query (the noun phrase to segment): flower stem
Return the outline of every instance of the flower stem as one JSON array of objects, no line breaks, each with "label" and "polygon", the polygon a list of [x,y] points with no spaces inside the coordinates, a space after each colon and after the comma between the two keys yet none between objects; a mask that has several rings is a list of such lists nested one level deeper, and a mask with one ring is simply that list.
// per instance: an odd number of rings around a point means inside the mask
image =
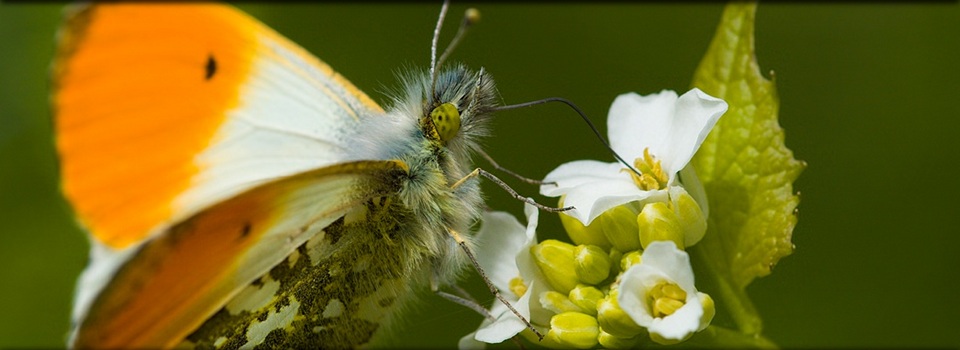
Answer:
[{"label": "flower stem", "polygon": [[745,290],[733,286],[728,279],[720,277],[716,280],[719,287],[720,296],[723,300],[725,309],[730,313],[741,332],[745,335],[751,336],[760,334],[762,330],[762,321],[757,312],[751,300],[746,294]]},{"label": "flower stem", "polygon": [[[702,267],[708,270],[711,280],[715,283],[717,295],[717,305],[721,307],[728,312],[742,334],[749,336],[758,335],[762,332],[762,320],[756,310],[745,290],[734,285],[731,278],[728,277],[727,271],[712,264],[703,264]],[[706,242],[702,242],[689,251],[696,255],[698,260],[705,261],[716,261],[719,259],[711,259],[709,250],[704,248]]]},{"label": "flower stem", "polygon": [[759,334],[753,335],[744,334],[738,331],[718,326],[711,325],[681,345],[697,348],[751,348],[774,349],[779,348],[776,344]]}]

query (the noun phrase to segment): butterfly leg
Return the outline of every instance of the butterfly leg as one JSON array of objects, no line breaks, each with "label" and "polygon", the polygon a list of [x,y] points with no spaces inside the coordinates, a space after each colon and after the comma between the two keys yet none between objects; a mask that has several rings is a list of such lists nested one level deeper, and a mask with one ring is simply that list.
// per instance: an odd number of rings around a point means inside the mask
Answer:
[{"label": "butterfly leg", "polygon": [[489,162],[493,168],[499,171],[503,172],[529,184],[540,185],[556,185],[556,182],[546,182],[525,177],[499,165],[492,157],[482,150],[479,150],[479,154]]},{"label": "butterfly leg", "polygon": [[466,307],[471,309],[482,315],[485,318],[491,321],[495,321],[496,319],[488,310],[474,300],[468,299],[452,294],[443,291],[437,290],[432,291],[439,296],[450,301]]},{"label": "butterfly leg", "polygon": [[538,203],[528,197],[523,197],[515,191],[504,182],[492,174],[480,168],[476,168],[476,169],[459,180],[451,186],[452,190],[463,184],[467,180],[478,176],[482,176],[490,180],[502,188],[515,198],[529,204],[533,205],[542,210],[553,212],[561,212],[574,209],[573,206],[559,208],[546,206]]},{"label": "butterfly leg", "polygon": [[[439,287],[436,282],[436,278],[433,278],[431,282],[431,288],[434,293],[448,300],[469,308],[479,313],[492,322],[497,320],[489,311],[476,301],[469,297],[469,294],[459,286],[455,285],[449,286],[457,290],[459,295],[450,294],[439,290]],[[516,335],[510,339],[515,342],[519,349],[524,349],[523,342],[522,344]]]},{"label": "butterfly leg", "polygon": [[[462,237],[459,233],[449,228],[446,229],[451,236],[466,254],[480,276],[488,287],[491,293],[502,303],[516,316],[541,340],[545,337],[522,315],[513,307],[513,305],[502,296],[498,289],[489,279]],[[462,300],[469,302],[468,300],[460,298]],[[486,314],[490,314],[484,310]],[[477,304],[475,301],[473,304]],[[454,300],[454,302],[459,302]]]},{"label": "butterfly leg", "polygon": [[491,313],[478,302],[473,299],[467,292],[457,285],[449,286],[455,289],[456,294],[448,293],[440,290],[439,280],[437,271],[435,270],[430,279],[430,287],[432,292],[443,298],[471,309],[482,315],[488,320],[495,321],[496,319]]}]

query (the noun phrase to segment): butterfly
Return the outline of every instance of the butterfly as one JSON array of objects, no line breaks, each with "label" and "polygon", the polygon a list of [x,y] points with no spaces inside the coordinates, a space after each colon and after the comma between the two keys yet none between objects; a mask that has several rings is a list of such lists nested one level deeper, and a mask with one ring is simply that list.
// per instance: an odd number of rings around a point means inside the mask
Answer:
[{"label": "butterfly", "polygon": [[51,68],[56,141],[64,194],[91,240],[90,262],[78,280],[68,346],[79,348],[235,347],[347,347],[375,343],[395,318],[397,310],[428,284],[450,284],[467,261],[461,248],[470,246],[469,228],[480,216],[482,199],[469,157],[480,150],[477,141],[489,134],[488,122],[497,105],[495,84],[489,74],[459,66],[409,72],[401,77],[402,87],[385,110],[323,62],[248,15],[225,4],[111,3],[69,7],[58,35],[57,53]]}]

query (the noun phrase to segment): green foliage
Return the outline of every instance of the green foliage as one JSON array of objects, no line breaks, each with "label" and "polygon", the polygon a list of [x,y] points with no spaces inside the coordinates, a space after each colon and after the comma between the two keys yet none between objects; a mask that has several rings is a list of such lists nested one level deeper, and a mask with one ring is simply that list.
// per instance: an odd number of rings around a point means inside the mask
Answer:
[{"label": "green foliage", "polygon": [[727,6],[708,51],[696,71],[692,85],[711,95],[724,99],[729,105],[729,109],[709,135],[692,161],[709,197],[710,214],[707,234],[700,243],[689,250],[704,263],[719,286],[720,299],[717,304],[725,304],[741,331],[747,334],[759,334],[761,323],[743,289],[756,278],[768,275],[779,260],[793,251],[791,236],[797,220],[796,211],[799,199],[791,186],[805,166],[804,162],[794,159],[792,151],[784,145],[784,133],[778,122],[779,101],[774,83],[761,75],[754,51],[754,21],[756,3],[732,2]]}]

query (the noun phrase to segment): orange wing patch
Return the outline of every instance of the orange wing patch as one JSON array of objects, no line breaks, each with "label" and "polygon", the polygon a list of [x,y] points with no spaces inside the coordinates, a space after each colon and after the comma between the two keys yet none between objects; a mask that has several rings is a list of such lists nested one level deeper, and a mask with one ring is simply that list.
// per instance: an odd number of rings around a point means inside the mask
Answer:
[{"label": "orange wing patch", "polygon": [[193,160],[196,154],[206,148],[228,110],[237,105],[240,88],[249,72],[256,44],[253,21],[228,7],[210,5],[190,6],[163,4],[140,5],[112,4],[84,8],[71,15],[61,35],[59,54],[52,71],[56,89],[53,101],[56,112],[57,145],[62,165],[63,191],[73,204],[81,221],[97,239],[115,249],[124,248],[142,240],[158,224],[170,219],[172,200],[189,186],[191,177],[198,172]]},{"label": "orange wing patch", "polygon": [[[221,279],[231,271],[228,267],[237,256],[262,236],[265,227],[272,225],[272,220],[262,208],[270,208],[276,194],[269,191],[259,191],[215,207],[196,218],[174,227],[168,235],[179,237],[176,241],[164,240],[149,245],[126,267],[119,272],[113,283],[93,307],[84,324],[84,331],[79,333],[75,344],[77,348],[100,347],[104,348],[137,347],[170,347],[164,339],[176,339],[169,329],[184,326],[181,322],[202,320],[203,312],[220,300],[208,300],[212,297],[223,298],[225,293],[216,293],[217,284],[212,282]],[[163,325],[160,330],[154,329],[158,325]]]}]

